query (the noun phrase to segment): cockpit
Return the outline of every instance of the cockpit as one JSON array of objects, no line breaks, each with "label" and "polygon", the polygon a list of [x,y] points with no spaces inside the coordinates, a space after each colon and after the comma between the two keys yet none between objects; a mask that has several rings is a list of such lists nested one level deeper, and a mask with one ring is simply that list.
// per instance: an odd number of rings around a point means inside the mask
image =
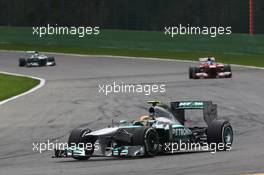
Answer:
[{"label": "cockpit", "polygon": [[139,121],[137,121],[133,124],[140,125],[147,125],[149,123],[154,123],[159,124],[163,123],[164,124],[179,123],[173,114],[170,110],[170,108],[166,105],[159,106],[161,105],[153,107],[153,106],[149,108],[149,113],[148,115],[144,115],[140,117]]}]

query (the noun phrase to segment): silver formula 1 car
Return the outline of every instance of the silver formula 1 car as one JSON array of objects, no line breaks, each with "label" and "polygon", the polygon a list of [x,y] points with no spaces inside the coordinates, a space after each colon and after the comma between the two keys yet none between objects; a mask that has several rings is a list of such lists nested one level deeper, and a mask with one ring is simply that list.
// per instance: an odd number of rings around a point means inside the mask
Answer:
[{"label": "silver formula 1 car", "polygon": [[[156,101],[150,101],[151,106],[149,109],[149,114],[145,116],[141,116],[140,119],[132,122],[121,121],[109,127],[94,131],[87,128],[75,128],[70,134],[68,141],[68,147],[64,149],[55,149],[55,153],[54,158],[73,158],[79,160],[86,160],[92,157],[128,157],[155,156],[164,153],[172,153],[182,150],[182,144],[185,144],[184,149],[187,149],[186,144],[189,144],[188,149],[198,148],[200,152],[202,147],[207,145],[208,148],[218,150],[230,150],[233,140],[233,131],[231,125],[228,121],[217,119],[217,106],[210,101],[183,101],[171,102],[169,106]],[[194,110],[199,109],[203,111],[203,115],[206,125],[207,126],[198,126],[186,127],[185,110]]]},{"label": "silver formula 1 car", "polygon": [[53,57],[41,54],[39,52],[35,51],[26,51],[26,56],[23,58],[19,58],[19,67],[35,67],[50,66],[54,66],[56,65],[55,58]]}]

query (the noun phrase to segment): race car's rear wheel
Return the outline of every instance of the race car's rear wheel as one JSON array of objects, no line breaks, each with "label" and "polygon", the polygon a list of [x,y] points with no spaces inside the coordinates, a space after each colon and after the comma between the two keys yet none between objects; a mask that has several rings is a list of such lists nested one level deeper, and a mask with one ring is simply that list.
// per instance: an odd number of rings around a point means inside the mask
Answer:
[{"label": "race car's rear wheel", "polygon": [[233,132],[231,124],[227,121],[221,120],[213,120],[208,127],[207,132],[207,141],[211,146],[211,148],[218,150],[230,150],[233,142]]},{"label": "race car's rear wheel", "polygon": [[40,67],[45,66],[46,66],[47,62],[47,60],[45,59],[39,59],[39,65]]},{"label": "race car's rear wheel", "polygon": [[20,58],[19,61],[19,67],[22,67],[26,65],[26,60],[24,58]]},{"label": "race car's rear wheel", "polygon": [[196,76],[196,73],[200,73],[200,68],[198,67],[190,67],[189,70],[189,78],[192,79],[197,79],[200,78]]},{"label": "race car's rear wheel", "polygon": [[193,79],[194,71],[194,67],[190,67],[189,70],[189,79]]},{"label": "race car's rear wheel", "polygon": [[148,127],[141,127],[134,133],[133,140],[133,144],[136,145],[141,145],[145,147],[145,155],[148,156],[154,156],[158,154],[159,150],[159,138],[158,134],[154,128]]},{"label": "race car's rear wheel", "polygon": [[200,77],[196,76],[196,74],[201,72],[200,68],[198,67],[194,67],[194,77],[193,75],[194,79],[198,79]]},{"label": "race car's rear wheel", "polygon": [[74,147],[84,148],[85,150],[85,155],[87,156],[73,156],[74,159],[79,160],[85,160],[89,159],[92,154],[93,154],[94,150],[94,144],[96,140],[95,138],[91,137],[84,137],[85,134],[91,132],[91,130],[87,128],[75,128],[77,129],[73,129],[69,137],[68,142],[68,146],[71,147],[71,146]]},{"label": "race car's rear wheel", "polygon": [[231,78],[232,76],[232,72],[231,67],[228,63],[228,65],[224,65],[224,72],[231,72],[231,74],[225,77],[227,78]]}]

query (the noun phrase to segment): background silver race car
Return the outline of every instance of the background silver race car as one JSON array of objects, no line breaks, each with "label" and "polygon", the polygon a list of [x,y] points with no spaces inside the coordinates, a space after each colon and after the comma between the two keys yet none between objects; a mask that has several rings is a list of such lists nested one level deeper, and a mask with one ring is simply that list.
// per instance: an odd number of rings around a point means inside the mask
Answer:
[{"label": "background silver race car", "polygon": [[55,58],[53,57],[41,54],[38,53],[40,52],[34,51],[26,51],[26,56],[23,58],[19,58],[19,67],[35,67],[50,66],[54,66],[56,65]]}]

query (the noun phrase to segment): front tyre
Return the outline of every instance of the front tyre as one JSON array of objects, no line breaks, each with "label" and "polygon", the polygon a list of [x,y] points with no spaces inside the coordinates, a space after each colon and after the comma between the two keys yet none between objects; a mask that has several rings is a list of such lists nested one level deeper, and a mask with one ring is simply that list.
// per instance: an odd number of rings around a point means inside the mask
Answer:
[{"label": "front tyre", "polygon": [[144,146],[145,150],[145,155],[148,156],[154,156],[158,154],[159,150],[159,138],[158,134],[154,128],[150,127],[139,127],[134,134],[133,139],[133,145],[140,145]]},{"label": "front tyre", "polygon": [[77,129],[73,129],[69,137],[68,141],[68,145],[69,147],[74,146],[76,147],[77,146],[80,148],[82,148],[82,146],[87,146],[87,144],[92,144],[91,148],[89,149],[85,149],[85,155],[87,156],[73,156],[74,159],[79,160],[88,160],[93,153],[94,151],[94,144],[96,140],[95,138],[89,137],[85,137],[83,136],[87,133],[93,132],[90,129],[86,128],[75,128]]},{"label": "front tyre", "polygon": [[54,57],[50,57],[48,58],[47,59],[47,63],[45,64],[50,63],[51,63],[50,66],[55,66],[56,64],[55,58]]},{"label": "front tyre", "polygon": [[144,135],[146,155],[149,156],[154,156],[158,154],[159,148],[159,139],[158,134],[155,129],[151,128],[149,128],[145,131],[145,135]]}]

